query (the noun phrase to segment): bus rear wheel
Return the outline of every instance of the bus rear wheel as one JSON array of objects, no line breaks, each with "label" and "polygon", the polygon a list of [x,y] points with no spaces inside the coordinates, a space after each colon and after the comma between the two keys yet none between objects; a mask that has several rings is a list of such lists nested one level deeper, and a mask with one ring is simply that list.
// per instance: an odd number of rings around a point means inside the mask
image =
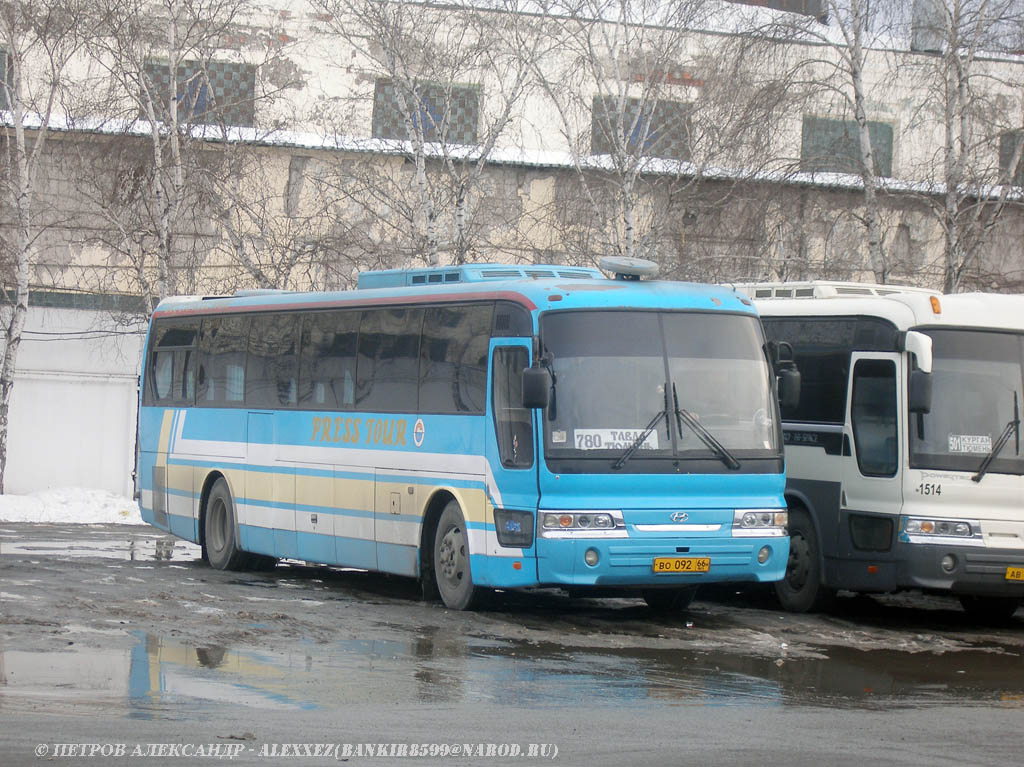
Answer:
[{"label": "bus rear wheel", "polygon": [[442,600],[446,607],[456,610],[469,610],[478,605],[482,597],[482,589],[474,585],[472,578],[468,532],[461,510],[455,501],[450,501],[441,514],[434,537],[433,554],[433,567],[436,584]]},{"label": "bus rear wheel", "polygon": [[990,597],[970,595],[963,595],[958,598],[962,607],[967,614],[980,621],[994,623],[1004,623],[1009,621],[1020,606],[1020,599],[1013,597]]},{"label": "bus rear wheel", "polygon": [[835,594],[834,590],[823,585],[820,561],[820,550],[815,529],[808,513],[803,508],[789,508],[789,523],[790,549],[786,572],[783,579],[775,583],[775,590],[780,603],[788,611],[802,613],[818,611],[828,606]]},{"label": "bus rear wheel", "polygon": [[204,550],[210,565],[219,570],[240,570],[248,564],[248,557],[239,547],[236,538],[236,519],[230,491],[225,480],[221,478],[217,480],[211,489],[206,505],[204,528]]},{"label": "bus rear wheel", "polygon": [[690,586],[672,589],[646,589],[641,592],[642,597],[653,612],[668,614],[681,612],[687,609],[695,597],[697,590],[697,586]]}]

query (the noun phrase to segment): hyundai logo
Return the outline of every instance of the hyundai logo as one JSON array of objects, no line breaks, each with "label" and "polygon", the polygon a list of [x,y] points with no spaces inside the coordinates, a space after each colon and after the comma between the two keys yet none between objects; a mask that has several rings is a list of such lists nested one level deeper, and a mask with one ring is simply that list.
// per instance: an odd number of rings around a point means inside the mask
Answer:
[{"label": "hyundai logo", "polygon": [[689,517],[687,513],[683,512],[674,512],[670,517],[673,522],[679,523],[686,522]]}]

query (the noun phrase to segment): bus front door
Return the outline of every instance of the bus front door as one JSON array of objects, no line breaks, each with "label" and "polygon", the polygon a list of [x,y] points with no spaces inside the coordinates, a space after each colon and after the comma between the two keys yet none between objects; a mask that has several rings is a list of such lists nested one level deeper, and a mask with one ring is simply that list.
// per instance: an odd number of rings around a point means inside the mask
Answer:
[{"label": "bus front door", "polygon": [[[491,585],[508,587],[533,584],[537,577],[534,542],[536,534],[538,495],[535,412],[522,406],[522,372],[530,365],[531,351],[528,342],[491,341],[491,357],[485,452],[488,468],[486,487],[489,509],[493,509],[486,525],[486,545],[490,571],[488,579]],[[498,525],[503,525],[500,536]]]},{"label": "bus front door", "polygon": [[839,523],[837,533],[840,574],[837,580],[856,590],[872,591],[892,589],[896,575],[891,553],[896,537],[896,525],[902,504],[901,451],[901,435],[905,433],[903,418],[903,389],[899,386],[901,357],[894,353],[853,353],[851,360],[846,419],[843,438],[843,460]]}]

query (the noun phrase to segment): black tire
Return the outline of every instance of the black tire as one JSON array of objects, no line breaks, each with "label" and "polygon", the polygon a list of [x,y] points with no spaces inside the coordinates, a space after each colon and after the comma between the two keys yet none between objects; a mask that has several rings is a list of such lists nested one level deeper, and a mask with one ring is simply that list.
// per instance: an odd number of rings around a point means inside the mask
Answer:
[{"label": "black tire", "polygon": [[791,612],[804,613],[818,611],[828,606],[834,600],[835,590],[822,585],[820,549],[816,531],[808,513],[803,508],[789,508],[789,523],[790,549],[786,572],[783,579],[775,583],[775,590],[782,607]]},{"label": "black tire", "polygon": [[231,495],[225,480],[221,478],[215,482],[207,499],[204,517],[204,550],[209,564],[214,568],[220,570],[239,570],[245,568],[249,560],[248,555],[241,551],[236,536],[236,519]]},{"label": "black tire", "polygon": [[972,617],[982,622],[999,624],[1009,622],[1020,606],[1020,599],[1013,597],[991,597],[968,595],[958,597],[961,605],[965,612]]},{"label": "black tire", "polygon": [[471,610],[482,601],[482,589],[473,585],[469,553],[468,530],[458,504],[453,499],[444,509],[438,522],[433,545],[433,564],[435,581],[442,600],[446,607],[455,610]]},{"label": "black tire", "polygon": [[648,589],[641,592],[642,597],[653,612],[668,614],[680,613],[687,609],[695,597],[697,590],[697,585],[678,588],[664,589]]}]

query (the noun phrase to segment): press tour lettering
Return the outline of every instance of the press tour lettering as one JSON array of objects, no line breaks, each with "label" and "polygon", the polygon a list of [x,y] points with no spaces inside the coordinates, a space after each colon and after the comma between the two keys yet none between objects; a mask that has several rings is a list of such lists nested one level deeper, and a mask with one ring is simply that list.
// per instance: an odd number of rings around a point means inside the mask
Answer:
[{"label": "press tour lettering", "polygon": [[336,417],[313,417],[311,442],[321,442],[355,444],[360,443],[387,446],[406,446],[407,420],[391,419]]}]

